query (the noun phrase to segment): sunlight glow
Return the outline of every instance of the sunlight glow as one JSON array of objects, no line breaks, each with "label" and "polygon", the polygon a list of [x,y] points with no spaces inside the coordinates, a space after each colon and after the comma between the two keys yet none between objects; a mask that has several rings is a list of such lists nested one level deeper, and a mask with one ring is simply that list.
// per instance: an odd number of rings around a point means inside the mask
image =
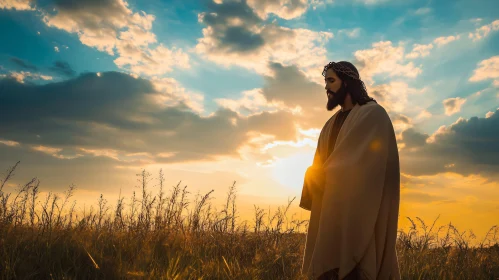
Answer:
[{"label": "sunlight glow", "polygon": [[299,190],[302,188],[304,176],[306,169],[312,164],[313,160],[314,153],[312,152],[302,153],[298,153],[285,158],[281,158],[275,161],[272,172],[272,177],[278,182],[288,188],[295,190]]}]

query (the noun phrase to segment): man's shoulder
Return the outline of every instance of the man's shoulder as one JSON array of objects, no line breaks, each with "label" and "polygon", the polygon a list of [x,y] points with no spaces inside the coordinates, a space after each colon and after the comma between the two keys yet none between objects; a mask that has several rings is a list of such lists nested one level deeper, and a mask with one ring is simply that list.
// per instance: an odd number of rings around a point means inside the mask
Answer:
[{"label": "man's shoulder", "polygon": [[369,102],[363,105],[360,105],[360,111],[363,111],[376,114],[388,114],[385,108],[381,105],[374,101],[369,101]]},{"label": "man's shoulder", "polygon": [[387,111],[383,106],[373,101],[372,101],[360,106],[359,111],[365,118],[371,119],[375,119],[379,121],[382,121],[391,122],[391,120]]}]

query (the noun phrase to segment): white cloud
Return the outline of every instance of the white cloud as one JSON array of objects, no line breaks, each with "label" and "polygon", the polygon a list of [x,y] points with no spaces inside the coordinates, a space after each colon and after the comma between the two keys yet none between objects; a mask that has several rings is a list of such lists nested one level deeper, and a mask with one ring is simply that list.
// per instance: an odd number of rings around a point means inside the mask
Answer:
[{"label": "white cloud", "polygon": [[128,67],[132,73],[151,75],[160,75],[167,72],[171,72],[175,66],[176,67],[186,69],[190,68],[189,57],[183,50],[175,48],[169,49],[161,44],[155,48],[142,48],[129,43],[123,42],[116,46],[120,57],[114,60],[116,65],[123,68]]},{"label": "white cloud", "polygon": [[119,54],[115,62],[118,67],[127,69],[134,73],[149,75],[158,75],[172,71],[172,67],[189,68],[189,60],[187,54],[178,48],[169,49],[161,44],[154,47],[149,46],[157,42],[156,35],[150,31],[155,17],[144,12],[133,12],[125,0],[105,0],[99,1],[58,2],[55,8],[56,14],[45,14],[44,21],[48,26],[55,27],[71,33],[77,33],[81,43],[112,55]]},{"label": "white cloud", "polygon": [[51,80],[54,78],[52,76],[44,75],[36,73],[22,71],[18,72],[12,71],[14,72],[11,72],[7,75],[5,75],[13,78],[19,82],[23,84],[26,79],[35,80],[44,80],[49,81],[47,80]]},{"label": "white cloud", "polygon": [[31,0],[0,0],[0,9],[5,9],[24,10],[32,10],[36,9],[33,6],[33,1]]},{"label": "white cloud", "polygon": [[424,7],[420,8],[415,11],[414,12],[415,15],[426,15],[430,13],[431,13],[432,9],[428,7]]},{"label": "white cloud", "polygon": [[241,99],[231,99],[223,98],[215,99],[215,102],[220,106],[231,110],[240,113],[246,111],[249,113],[247,115],[258,113],[265,111],[275,111],[285,105],[274,102],[269,102],[264,95],[260,89],[252,89],[254,90],[243,91]]},{"label": "white cloud", "polygon": [[189,92],[178,83],[175,79],[171,78],[163,78],[153,77],[151,81],[155,88],[158,92],[158,94],[153,94],[152,97],[154,99],[154,103],[158,105],[163,109],[167,107],[172,107],[177,106],[181,103],[184,104],[195,112],[200,113],[204,113],[204,95],[199,93]]},{"label": "white cloud", "polygon": [[473,18],[469,20],[471,21],[470,22],[477,24],[478,24],[484,20],[481,18]]},{"label": "white cloud", "polygon": [[308,5],[307,0],[248,0],[247,3],[262,19],[266,19],[268,14],[274,14],[284,19],[288,20],[296,18],[300,16],[306,12]]},{"label": "white cloud", "polygon": [[404,58],[404,47],[400,45],[397,47],[393,46],[391,41],[380,41],[372,44],[372,49],[359,50],[354,53],[356,59],[359,63],[364,66],[360,67],[361,76],[366,81],[371,82],[374,75],[387,73],[390,76],[403,76],[411,78],[417,77],[422,71],[422,69],[416,66],[411,62],[405,63]]},{"label": "white cloud", "polygon": [[420,120],[429,118],[433,115],[431,113],[426,110],[422,110],[424,111],[420,111],[422,112],[416,116],[416,119]]},{"label": "white cloud", "polygon": [[353,28],[351,29],[343,29],[338,31],[339,34],[344,34],[350,38],[358,38],[360,36],[361,28]]},{"label": "white cloud", "polygon": [[372,96],[384,106],[389,112],[394,113],[404,113],[408,104],[408,96],[413,94],[417,94],[421,92],[421,90],[415,89],[410,87],[407,83],[400,81],[392,81],[391,83],[372,86],[368,86],[367,90],[370,94]]},{"label": "white cloud", "polygon": [[333,4],[334,1],[332,0],[310,0],[310,5],[314,11],[318,8],[323,8],[328,4]]},{"label": "white cloud", "polygon": [[449,98],[444,100],[443,103],[445,110],[445,114],[449,116],[450,116],[461,111],[462,104],[463,105],[466,101],[466,99],[458,97],[454,98]]},{"label": "white cloud", "polygon": [[415,44],[414,43],[412,52],[406,55],[406,58],[413,59],[419,57],[424,57],[429,55],[430,54],[430,50],[433,49],[433,44],[429,43],[431,44],[424,45],[420,44]]},{"label": "white cloud", "polygon": [[450,36],[444,36],[436,38],[433,42],[439,47],[443,46],[453,41],[460,39],[460,35],[455,35],[457,36],[452,35]]},{"label": "white cloud", "polygon": [[493,56],[478,63],[478,67],[474,71],[473,75],[469,78],[469,81],[474,82],[482,81],[485,80],[490,79],[494,79],[494,85],[498,85],[499,83],[499,56]]},{"label": "white cloud", "polygon": [[56,46],[54,48],[55,52],[60,52],[59,48]]},{"label": "white cloud", "polygon": [[327,51],[325,45],[334,35],[329,32],[317,32],[301,28],[293,29],[280,26],[275,23],[266,23],[243,2],[222,3],[224,4],[208,6],[209,10],[198,15],[198,21],[206,26],[202,31],[204,36],[199,39],[194,51],[203,57],[216,63],[227,67],[235,65],[256,71],[261,74],[268,75],[272,74],[268,66],[269,61],[280,63],[286,66],[291,65],[296,65],[306,73],[312,69],[316,70],[325,64]]},{"label": "white cloud", "polygon": [[468,37],[474,41],[477,41],[484,38],[489,35],[491,31],[495,31],[499,30],[499,20],[496,20],[491,23],[486,25],[481,26],[481,27],[476,29],[474,33],[470,32]]}]

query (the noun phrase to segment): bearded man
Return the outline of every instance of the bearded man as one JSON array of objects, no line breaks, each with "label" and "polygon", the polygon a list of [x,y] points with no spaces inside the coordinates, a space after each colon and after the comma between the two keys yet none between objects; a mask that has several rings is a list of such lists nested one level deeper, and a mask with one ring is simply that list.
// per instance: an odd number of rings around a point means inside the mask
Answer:
[{"label": "bearded man", "polygon": [[330,62],[324,67],[325,87],[328,99],[327,110],[332,111],[338,106],[342,107],[325,124],[320,134],[313,163],[306,171],[300,204],[301,209],[311,210],[302,269],[302,273],[319,280],[340,279],[400,279],[396,247],[400,194],[400,173],[398,149],[393,126],[385,109],[369,96],[355,66],[348,61]]}]

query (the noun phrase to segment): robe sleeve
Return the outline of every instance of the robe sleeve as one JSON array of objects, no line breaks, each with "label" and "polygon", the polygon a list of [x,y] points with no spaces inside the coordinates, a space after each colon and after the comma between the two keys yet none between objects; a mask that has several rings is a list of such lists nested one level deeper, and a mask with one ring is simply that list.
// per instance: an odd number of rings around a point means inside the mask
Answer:
[{"label": "robe sleeve", "polygon": [[325,176],[323,168],[323,161],[321,158],[319,151],[319,143],[314,156],[314,157],[312,166],[308,167],[305,173],[300,203],[299,206],[306,210],[311,210],[313,197],[313,193],[318,191],[322,191],[324,186]]}]

